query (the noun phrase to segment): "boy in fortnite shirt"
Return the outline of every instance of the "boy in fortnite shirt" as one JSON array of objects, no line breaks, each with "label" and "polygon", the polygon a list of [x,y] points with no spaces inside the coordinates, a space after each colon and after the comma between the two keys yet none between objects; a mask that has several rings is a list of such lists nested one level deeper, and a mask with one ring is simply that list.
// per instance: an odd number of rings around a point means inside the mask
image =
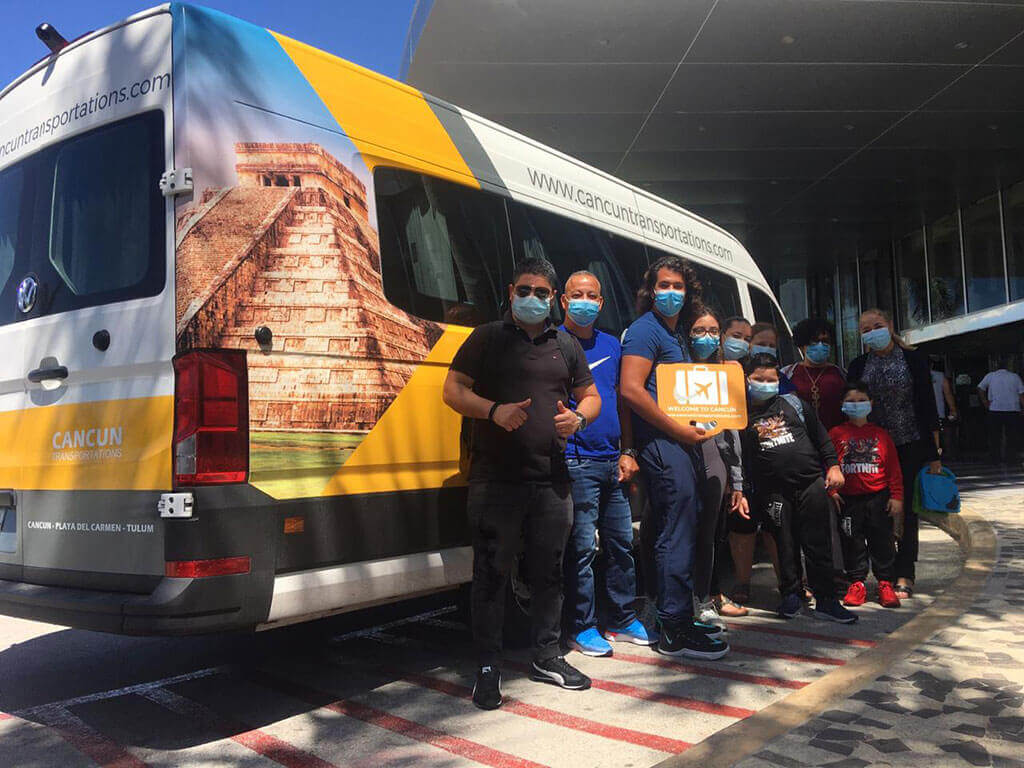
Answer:
[{"label": "boy in fortnite shirt", "polygon": [[896,552],[894,536],[901,536],[903,519],[903,478],[898,455],[892,438],[882,427],[866,422],[872,406],[867,384],[862,381],[850,381],[845,388],[841,408],[849,420],[833,428],[830,435],[839,455],[841,469],[846,481],[841,495],[834,494],[840,507],[840,526],[845,568],[851,582],[843,601],[846,606],[862,606],[866,600],[865,582],[867,578],[870,552],[870,566],[878,582],[877,598],[880,605],[889,608],[900,607],[893,585]]},{"label": "boy in fortnite shirt", "polygon": [[854,623],[858,618],[841,605],[834,595],[834,569],[832,563],[829,490],[842,487],[843,479],[834,447],[814,410],[793,394],[779,394],[779,362],[769,354],[754,354],[747,364],[748,389],[750,397],[750,424],[745,433],[753,463],[753,478],[756,501],[764,509],[763,518],[778,547],[781,602],[777,611],[782,618],[792,618],[800,612],[802,585],[798,565],[800,548],[804,554],[809,585],[815,596],[815,616],[841,623]]}]

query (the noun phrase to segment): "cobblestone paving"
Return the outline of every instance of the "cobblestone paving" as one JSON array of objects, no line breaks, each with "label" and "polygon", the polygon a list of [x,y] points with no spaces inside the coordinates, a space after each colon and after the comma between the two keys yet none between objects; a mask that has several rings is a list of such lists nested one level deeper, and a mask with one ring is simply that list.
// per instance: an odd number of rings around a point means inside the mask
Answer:
[{"label": "cobblestone paving", "polygon": [[964,504],[991,521],[998,540],[998,560],[980,598],[954,625],[935,634],[870,685],[831,710],[772,742],[739,765],[743,768],[830,766],[837,768],[860,768],[870,766],[1024,766],[1024,519],[1024,474],[1011,475],[974,468],[960,474]]}]

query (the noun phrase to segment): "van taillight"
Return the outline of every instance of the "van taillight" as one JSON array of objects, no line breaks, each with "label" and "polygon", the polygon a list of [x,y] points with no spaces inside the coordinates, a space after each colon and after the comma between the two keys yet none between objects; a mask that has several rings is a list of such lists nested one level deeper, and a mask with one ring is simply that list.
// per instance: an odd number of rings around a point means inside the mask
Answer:
[{"label": "van taillight", "polygon": [[240,350],[189,352],[174,359],[175,385],[174,476],[176,485],[195,485],[245,482],[247,478],[249,451],[247,369],[245,352]]}]

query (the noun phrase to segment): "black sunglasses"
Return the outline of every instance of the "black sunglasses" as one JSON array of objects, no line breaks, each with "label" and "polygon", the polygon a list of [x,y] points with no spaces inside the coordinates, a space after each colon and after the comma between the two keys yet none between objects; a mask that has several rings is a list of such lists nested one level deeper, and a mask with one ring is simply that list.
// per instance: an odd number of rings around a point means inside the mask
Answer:
[{"label": "black sunglasses", "polygon": [[514,289],[517,296],[524,298],[533,295],[542,300],[547,300],[554,293],[551,289],[541,286],[533,287],[526,285],[517,285]]}]

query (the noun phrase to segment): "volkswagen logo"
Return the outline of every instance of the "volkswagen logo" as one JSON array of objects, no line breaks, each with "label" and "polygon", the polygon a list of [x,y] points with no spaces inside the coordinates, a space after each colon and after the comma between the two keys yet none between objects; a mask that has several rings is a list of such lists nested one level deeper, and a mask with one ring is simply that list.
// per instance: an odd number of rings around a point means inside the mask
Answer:
[{"label": "volkswagen logo", "polygon": [[19,285],[17,292],[17,307],[23,313],[29,313],[36,303],[38,290],[38,284],[36,279],[31,275],[25,277]]}]

